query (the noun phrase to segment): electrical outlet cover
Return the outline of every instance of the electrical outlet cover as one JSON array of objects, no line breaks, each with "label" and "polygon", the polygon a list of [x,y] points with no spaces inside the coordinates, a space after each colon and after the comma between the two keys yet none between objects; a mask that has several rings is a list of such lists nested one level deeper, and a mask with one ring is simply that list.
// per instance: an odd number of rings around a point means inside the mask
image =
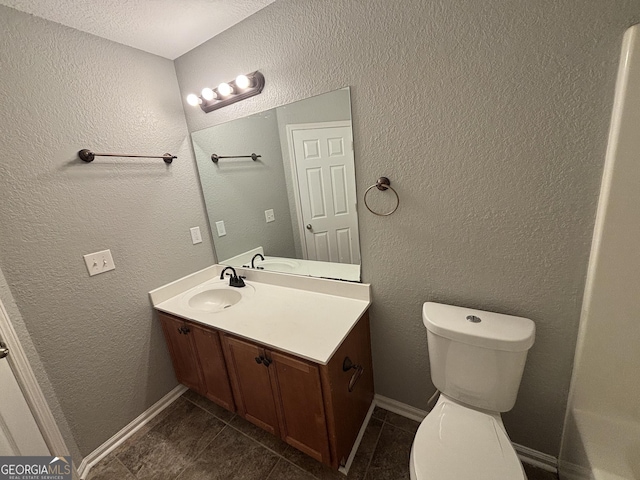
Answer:
[{"label": "electrical outlet cover", "polygon": [[224,221],[217,221],[219,222],[215,222],[215,223],[217,230],[218,236],[221,237],[226,235],[226,230],[224,225]]},{"label": "electrical outlet cover", "polygon": [[197,244],[202,243],[202,238],[200,228],[197,226],[190,228],[192,243],[193,245]]},{"label": "electrical outlet cover", "polygon": [[274,210],[272,209],[267,209],[269,210],[265,210],[265,218],[267,223],[274,222],[275,220]]}]

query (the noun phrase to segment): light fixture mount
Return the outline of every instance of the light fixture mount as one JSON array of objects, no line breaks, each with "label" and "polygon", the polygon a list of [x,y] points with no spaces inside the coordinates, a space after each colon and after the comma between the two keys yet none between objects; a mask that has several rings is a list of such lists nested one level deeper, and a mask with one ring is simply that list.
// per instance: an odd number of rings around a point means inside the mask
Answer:
[{"label": "light fixture mount", "polygon": [[198,106],[206,113],[208,113],[218,109],[256,95],[261,93],[265,84],[265,78],[258,70],[245,75],[249,80],[249,86],[245,88],[241,88],[236,85],[236,80],[231,81],[226,83],[233,87],[234,92],[226,96],[221,95],[217,88],[212,89],[218,97],[211,100],[202,99],[202,103]]}]

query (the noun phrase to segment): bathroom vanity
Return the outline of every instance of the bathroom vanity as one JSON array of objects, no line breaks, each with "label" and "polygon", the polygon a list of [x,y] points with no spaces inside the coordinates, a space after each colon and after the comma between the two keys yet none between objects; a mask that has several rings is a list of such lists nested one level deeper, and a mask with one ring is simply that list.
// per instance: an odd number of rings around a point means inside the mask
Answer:
[{"label": "bathroom vanity", "polygon": [[178,381],[221,406],[237,414],[319,461],[335,469],[346,465],[372,406],[373,382],[368,311],[370,300],[369,285],[279,274],[270,272],[238,269],[238,273],[247,276],[245,288],[230,288],[227,280],[218,280],[223,266],[215,265],[149,293],[157,310]]}]

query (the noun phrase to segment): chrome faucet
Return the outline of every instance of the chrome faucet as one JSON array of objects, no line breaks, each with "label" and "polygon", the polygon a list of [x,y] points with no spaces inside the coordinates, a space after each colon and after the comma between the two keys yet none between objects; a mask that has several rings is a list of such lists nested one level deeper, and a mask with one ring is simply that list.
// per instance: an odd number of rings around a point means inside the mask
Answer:
[{"label": "chrome faucet", "polygon": [[265,259],[263,255],[259,253],[258,253],[254,255],[251,261],[251,268],[264,269],[264,267],[256,267],[254,263],[256,258],[259,257],[263,262]]},{"label": "chrome faucet", "polygon": [[234,268],[230,266],[226,266],[222,271],[220,277],[221,281],[223,278],[224,280],[225,272],[230,269],[233,273],[227,273],[227,276],[230,276],[229,286],[238,288],[245,287],[246,285],[243,279],[247,277],[238,276]]}]

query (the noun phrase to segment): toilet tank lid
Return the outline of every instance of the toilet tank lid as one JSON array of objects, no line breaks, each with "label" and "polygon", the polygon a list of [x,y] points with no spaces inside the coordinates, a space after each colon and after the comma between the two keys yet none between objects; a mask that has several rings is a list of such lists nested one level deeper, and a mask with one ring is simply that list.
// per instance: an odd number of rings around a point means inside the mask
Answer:
[{"label": "toilet tank lid", "polygon": [[526,318],[431,302],[426,302],[423,306],[423,322],[428,331],[443,337],[471,345],[492,349],[507,351],[526,351],[533,345],[535,337],[535,325],[533,321]]}]

